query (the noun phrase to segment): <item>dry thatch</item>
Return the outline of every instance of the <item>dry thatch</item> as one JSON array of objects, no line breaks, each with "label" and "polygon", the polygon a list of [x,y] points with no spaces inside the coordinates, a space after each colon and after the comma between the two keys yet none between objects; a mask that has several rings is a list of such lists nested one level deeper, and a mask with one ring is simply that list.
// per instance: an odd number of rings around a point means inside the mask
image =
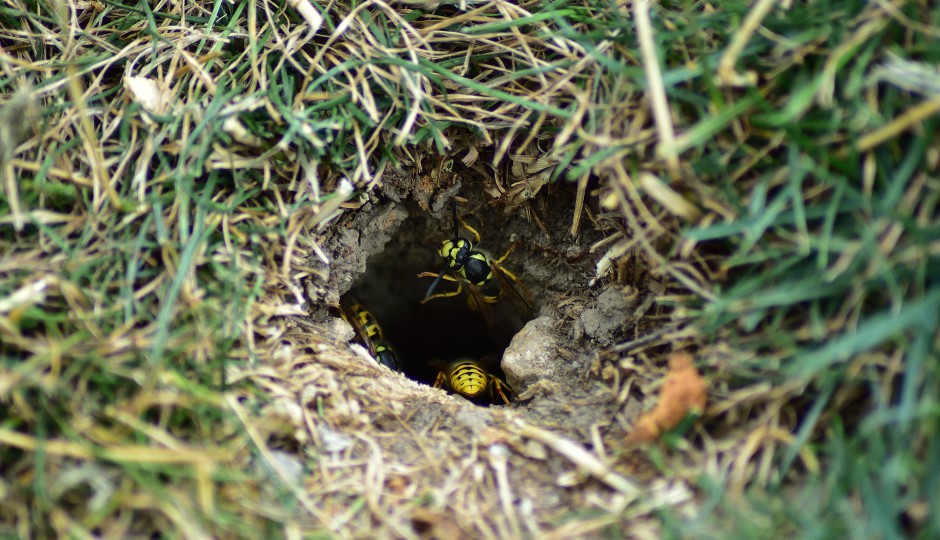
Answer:
[{"label": "dry thatch", "polygon": [[[480,1],[451,3],[171,2],[143,3],[10,0],[0,11],[0,67],[4,92],[0,141],[4,212],[0,219],[0,403],[1,533],[23,537],[130,537],[158,533],[184,537],[518,537],[658,536],[707,523],[700,512],[716,478],[725,487],[717,524],[746,516],[755,531],[787,531],[799,521],[777,506],[752,516],[740,498],[746,489],[764,493],[821,474],[820,455],[807,441],[838,444],[844,426],[896,400],[909,357],[938,347],[929,334],[940,300],[935,284],[936,240],[921,240],[936,224],[937,143],[922,136],[940,106],[929,65],[866,48],[876,37],[914,51],[936,33],[916,2],[849,3],[838,12],[815,5],[659,5]],[[445,204],[458,193],[532,224],[522,235],[536,248],[521,258],[553,321],[574,325],[597,301],[600,285],[613,284],[631,310],[610,344],[596,336],[558,350],[560,359],[578,358],[578,382],[534,385],[528,406],[480,408],[381,368],[349,350],[350,329],[328,312],[395,228],[347,226],[392,200],[431,216],[446,231]],[[631,421],[653,405],[670,351],[690,349],[709,386],[709,406],[688,434],[640,448],[626,443]],[[911,456],[928,456],[928,431],[912,426],[915,401],[928,411],[935,373],[903,392]],[[890,515],[923,530],[927,498],[916,474],[891,479],[913,495]],[[827,478],[845,500],[865,500],[846,512],[867,516],[878,508],[863,479]],[[569,291],[534,272],[539,258],[587,276]],[[882,196],[898,209],[883,213],[872,203]],[[806,30],[811,20],[838,21],[822,30]],[[885,187],[879,169],[902,179]],[[911,335],[912,349],[894,339]]]}]

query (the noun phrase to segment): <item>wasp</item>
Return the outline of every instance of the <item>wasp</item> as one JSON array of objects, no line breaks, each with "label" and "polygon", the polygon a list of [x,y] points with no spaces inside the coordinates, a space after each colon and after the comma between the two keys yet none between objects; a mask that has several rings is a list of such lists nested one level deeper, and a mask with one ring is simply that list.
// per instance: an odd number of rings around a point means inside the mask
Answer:
[{"label": "wasp", "polygon": [[[473,248],[480,240],[479,233],[458,216],[455,202],[452,208],[454,237],[443,241],[438,251],[439,256],[445,261],[445,267],[437,274],[429,272],[420,273],[417,277],[436,277],[428,289],[421,303],[427,303],[430,299],[458,296],[466,286],[470,294],[469,303],[471,308],[482,312],[492,328],[492,311],[488,307],[499,302],[508,296],[521,315],[527,316],[531,314],[531,306],[512,283],[522,286],[520,279],[501,265],[515,248],[511,247],[503,256],[496,259],[490,257],[483,251]],[[450,292],[433,294],[441,281],[445,280],[457,282],[457,290]],[[474,237],[472,241],[459,236],[458,223]]]},{"label": "wasp", "polygon": [[400,366],[398,357],[386,340],[375,316],[359,303],[353,303],[342,309],[343,317],[352,325],[360,342],[368,349],[373,358],[383,365],[394,371],[400,371]]},{"label": "wasp", "polygon": [[508,384],[499,377],[489,372],[487,368],[492,362],[492,356],[482,360],[466,359],[455,360],[448,363],[433,360],[430,364],[440,370],[436,378],[433,386],[438,389],[443,387],[468,399],[476,401],[485,399],[492,403],[499,403],[498,399],[506,404],[510,404],[510,398],[515,398],[516,394]]}]

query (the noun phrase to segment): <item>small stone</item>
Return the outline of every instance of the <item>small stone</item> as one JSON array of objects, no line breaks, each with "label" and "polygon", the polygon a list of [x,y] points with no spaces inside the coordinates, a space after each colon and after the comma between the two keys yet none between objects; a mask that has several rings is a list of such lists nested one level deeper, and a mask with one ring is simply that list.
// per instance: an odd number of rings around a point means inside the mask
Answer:
[{"label": "small stone", "polygon": [[508,383],[518,395],[525,392],[528,387],[542,379],[557,380],[563,375],[562,362],[557,353],[559,347],[556,334],[552,327],[552,319],[548,317],[541,317],[528,322],[525,326],[514,338],[504,354],[501,366]]},{"label": "small stone", "polygon": [[544,445],[533,440],[529,440],[525,445],[523,453],[528,457],[540,461],[544,461],[548,459],[548,452]]},{"label": "small stone", "polygon": [[329,324],[328,335],[336,336],[337,340],[342,343],[348,342],[356,337],[354,328],[343,318],[333,318]]},{"label": "small stone", "polygon": [[613,286],[608,288],[599,295],[596,301],[596,307],[584,311],[581,315],[579,321],[583,334],[603,345],[607,345],[611,343],[616,334],[622,332],[630,317],[632,306],[630,299],[621,288]]}]

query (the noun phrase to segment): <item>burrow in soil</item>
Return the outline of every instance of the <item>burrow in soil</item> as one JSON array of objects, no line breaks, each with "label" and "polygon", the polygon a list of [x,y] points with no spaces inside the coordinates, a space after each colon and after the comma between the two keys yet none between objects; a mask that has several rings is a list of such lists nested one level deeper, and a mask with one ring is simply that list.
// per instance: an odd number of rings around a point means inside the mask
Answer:
[{"label": "burrow in soil", "polygon": [[[326,243],[332,260],[328,285],[321,293],[328,305],[353,300],[362,304],[376,316],[389,343],[396,349],[406,376],[429,385],[438,371],[429,361],[495,355],[499,360],[493,371],[504,377],[523,398],[512,406],[530,408],[531,415],[555,420],[580,408],[572,424],[587,426],[592,422],[583,415],[612,416],[619,405],[599,394],[605,387],[591,370],[599,352],[637,331],[636,307],[649,292],[642,269],[588,286],[604,250],[591,247],[617,231],[617,222],[605,219],[596,206],[584,205],[579,233],[570,233],[575,207],[575,186],[563,182],[545,186],[536,198],[511,209],[486,194],[486,181],[459,167],[447,181],[428,178],[426,174],[397,171],[386,172],[384,188],[372,193],[357,210],[348,213],[334,228]],[[498,316],[499,324],[487,324],[478,312],[468,308],[467,294],[420,303],[433,279],[416,277],[421,272],[438,272],[444,266],[437,252],[440,242],[454,235],[451,206],[455,197],[461,200],[457,211],[480,235],[479,249],[497,256],[516,246],[503,265],[522,280],[521,290],[531,303],[531,313],[524,319]],[[440,291],[455,290],[454,282],[441,282]],[[501,302],[500,310],[521,311]],[[460,236],[471,236],[461,228]]]}]

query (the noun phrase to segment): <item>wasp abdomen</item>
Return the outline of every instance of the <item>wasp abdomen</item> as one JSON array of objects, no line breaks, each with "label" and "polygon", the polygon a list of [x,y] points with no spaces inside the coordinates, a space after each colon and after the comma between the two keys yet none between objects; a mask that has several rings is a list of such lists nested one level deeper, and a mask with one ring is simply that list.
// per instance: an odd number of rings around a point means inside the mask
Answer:
[{"label": "wasp abdomen", "polygon": [[375,345],[375,352],[376,360],[383,365],[394,371],[399,371],[400,369],[397,356],[393,350],[388,345],[383,342],[373,344]]},{"label": "wasp abdomen", "polygon": [[357,340],[367,347],[377,362],[395,371],[399,371],[401,367],[396,353],[386,342],[381,328],[375,316],[360,304],[354,303],[342,311],[343,317],[353,326],[357,336]]},{"label": "wasp abdomen", "polygon": [[450,378],[450,386],[456,392],[468,398],[473,398],[479,395],[486,389],[487,383],[487,376],[484,370],[472,362],[462,362],[453,368]]}]

